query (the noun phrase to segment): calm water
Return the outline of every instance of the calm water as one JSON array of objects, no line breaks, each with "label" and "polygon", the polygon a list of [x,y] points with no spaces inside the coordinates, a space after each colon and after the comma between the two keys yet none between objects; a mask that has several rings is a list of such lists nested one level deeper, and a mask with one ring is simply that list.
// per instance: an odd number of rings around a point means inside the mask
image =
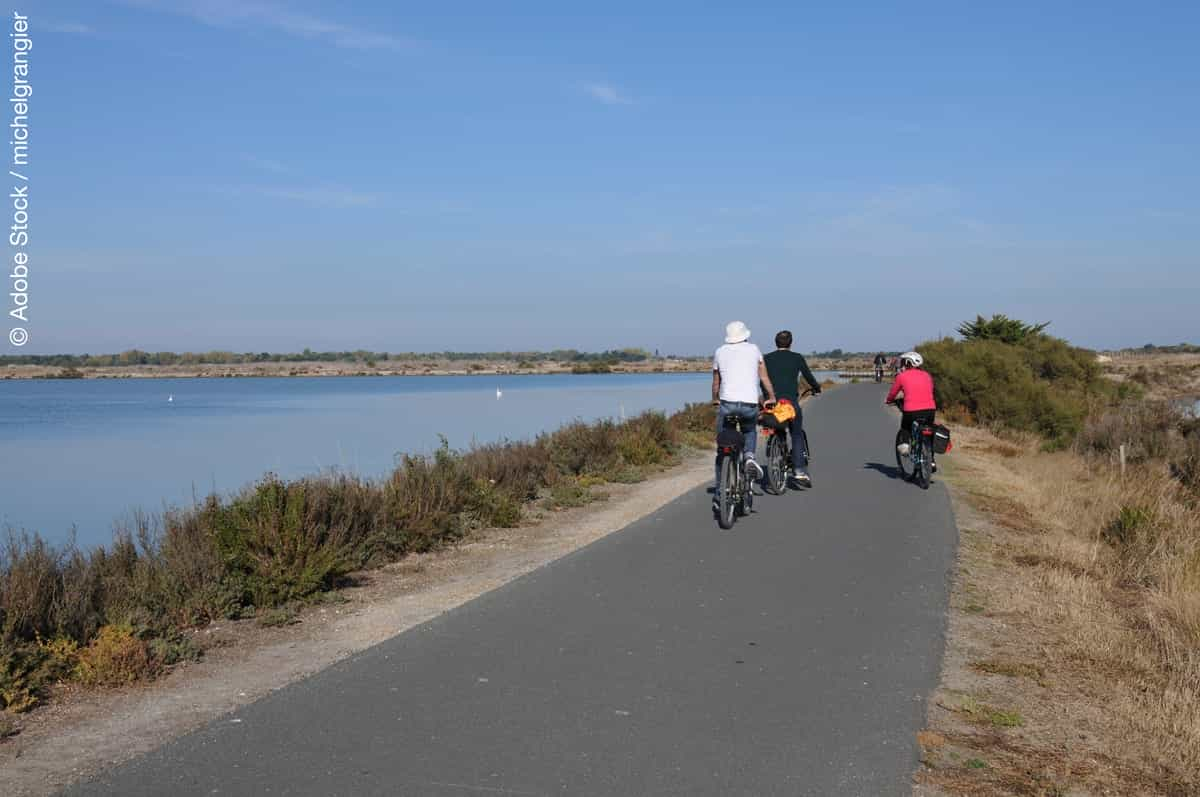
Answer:
[{"label": "calm water", "polygon": [[38,532],[51,541],[64,541],[75,525],[81,546],[110,541],[113,521],[137,509],[155,511],[216,491],[227,494],[270,471],[292,478],[333,468],[368,476],[387,474],[398,452],[431,452],[443,434],[453,448],[477,442],[527,438],[576,418],[621,417],[648,409],[675,410],[687,402],[707,400],[711,387],[709,374],[649,375],[478,377],[407,377],[0,381],[0,524]]}]

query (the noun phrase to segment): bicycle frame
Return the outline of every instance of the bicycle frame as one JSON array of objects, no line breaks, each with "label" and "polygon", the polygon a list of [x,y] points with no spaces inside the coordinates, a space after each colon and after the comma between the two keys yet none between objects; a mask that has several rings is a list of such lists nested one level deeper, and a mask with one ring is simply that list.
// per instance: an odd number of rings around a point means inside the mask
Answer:
[{"label": "bicycle frame", "polygon": [[[718,502],[732,501],[730,516],[726,517],[723,511],[719,512],[719,524],[725,529],[731,528],[737,515],[747,513],[752,509],[753,496],[750,480],[746,473],[747,452],[744,442],[739,445],[718,445],[718,467],[726,459],[734,459],[730,477],[729,494],[724,494],[723,484],[718,483],[717,488],[723,494],[718,496]],[[745,435],[744,424],[754,424],[735,415],[729,415],[724,418],[723,429],[736,431],[740,435]]]},{"label": "bicycle frame", "polygon": [[[932,437],[934,432],[932,426],[921,421],[913,420],[911,427],[910,435],[911,437],[910,450],[913,466],[913,480],[924,489],[928,489],[929,484],[930,468],[932,464]],[[926,462],[926,456],[930,458]]]},{"label": "bicycle frame", "polygon": [[[934,426],[919,420],[913,420],[907,432],[902,428],[897,432],[896,441],[898,446],[907,436],[908,454],[902,454],[897,450],[896,455],[898,468],[905,479],[915,482],[923,489],[930,487],[933,458],[933,444]],[[913,466],[911,475],[905,473],[904,458]],[[900,398],[893,402],[903,413],[903,404]]]},{"label": "bicycle frame", "polygon": [[[786,493],[788,484],[787,472],[795,467],[794,447],[790,430],[794,421],[782,426],[775,424],[763,424],[760,413],[760,423],[766,437],[766,456],[763,465],[767,472],[767,485],[773,494],[782,495]],[[801,422],[800,436],[802,453],[806,459],[810,457],[807,434]],[[776,465],[772,450],[776,446],[782,447],[782,473],[776,473]],[[812,394],[812,390],[807,389],[800,394],[800,399]],[[796,407],[797,419],[802,418],[800,405],[797,401]]]}]

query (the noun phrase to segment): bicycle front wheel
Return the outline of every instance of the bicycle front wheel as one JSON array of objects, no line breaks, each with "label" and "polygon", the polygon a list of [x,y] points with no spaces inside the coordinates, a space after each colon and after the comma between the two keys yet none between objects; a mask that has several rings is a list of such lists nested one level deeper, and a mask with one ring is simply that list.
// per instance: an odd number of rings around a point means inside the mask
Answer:
[{"label": "bicycle front wheel", "polygon": [[785,447],[780,433],[772,434],[767,444],[767,485],[771,493],[777,495],[783,495],[786,491],[787,469]]},{"label": "bicycle front wheel", "polygon": [[718,524],[723,529],[731,529],[734,523],[737,500],[736,491],[738,487],[736,482],[735,461],[733,457],[726,455],[721,458],[718,504]]},{"label": "bicycle front wheel", "polygon": [[[911,449],[911,435],[903,430],[899,430],[896,435],[895,442],[895,451],[897,467],[902,477],[906,480],[911,480],[914,476],[914,462],[913,453]],[[902,454],[902,447],[906,447]]]}]

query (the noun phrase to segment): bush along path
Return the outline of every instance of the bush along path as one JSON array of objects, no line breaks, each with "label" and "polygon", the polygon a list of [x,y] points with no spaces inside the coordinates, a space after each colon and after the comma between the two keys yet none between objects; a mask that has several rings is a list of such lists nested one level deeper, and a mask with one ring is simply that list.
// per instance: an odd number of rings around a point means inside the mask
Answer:
[{"label": "bush along path", "polygon": [[963,341],[944,339],[919,346],[937,380],[939,407],[954,420],[956,447],[945,463],[962,531],[942,681],[924,733],[917,794],[1200,794],[1200,487],[1200,419],[1186,409],[1195,398],[1188,386],[1200,383],[1200,361],[1175,361],[1121,382],[1102,370],[1095,354],[1044,334],[1043,328],[999,316],[962,325]]},{"label": "bush along path", "polygon": [[[268,624],[344,584],[350,573],[451,544],[478,527],[516,527],[536,505],[549,509],[587,504],[599,484],[635,482],[678,461],[686,446],[709,446],[715,418],[711,407],[695,403],[670,416],[652,411],[625,421],[576,422],[527,442],[504,442],[456,452],[444,445],[431,456],[403,456],[393,473],[380,481],[336,474],[287,481],[270,474],[228,499],[213,495],[197,506],[134,519],[133,527],[120,528],[110,546],[84,552],[72,544],[54,547],[35,534],[10,534],[0,554],[0,707],[7,712],[27,711],[46,699],[53,684],[70,680],[86,686],[118,686],[154,677],[173,664],[201,654],[185,631],[218,619],[256,616]],[[12,724],[0,715],[0,735]]]}]

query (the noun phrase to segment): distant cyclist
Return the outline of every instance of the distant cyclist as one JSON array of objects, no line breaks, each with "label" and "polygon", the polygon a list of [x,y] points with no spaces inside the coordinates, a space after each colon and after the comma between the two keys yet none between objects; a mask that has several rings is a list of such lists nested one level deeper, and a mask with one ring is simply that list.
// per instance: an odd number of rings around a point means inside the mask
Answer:
[{"label": "distant cyclist", "polygon": [[887,357],[881,352],[875,356],[874,361],[875,378],[877,382],[881,381],[882,379],[884,368],[887,363]]},{"label": "distant cyclist", "polygon": [[[932,376],[922,368],[924,358],[914,350],[899,355],[899,371],[884,403],[893,403],[899,394],[903,394],[903,402],[900,429],[907,432],[911,430],[914,420],[931,425],[935,422],[936,406],[934,395],[934,382]],[[931,468],[936,472],[936,461]]]},{"label": "distant cyclist", "polygon": [[799,379],[802,375],[815,396],[821,392],[821,388],[811,371],[803,355],[792,351],[793,336],[789,330],[782,330],[775,337],[776,350],[766,355],[764,361],[779,399],[788,399],[795,407],[796,417],[788,422],[790,432],[793,467],[791,478],[804,485],[811,486],[811,478],[807,471],[807,450],[804,442],[802,412],[799,402]]},{"label": "distant cyclist", "polygon": [[[742,321],[733,321],[726,326],[725,343],[716,350],[713,363],[712,401],[718,405],[717,432],[721,432],[726,416],[734,416],[742,418],[747,465],[751,476],[756,482],[765,474],[754,458],[757,441],[757,421],[759,410],[759,386],[761,381],[766,391],[768,405],[776,402],[773,383],[764,365],[762,353],[757,346],[749,341],[751,332]],[[720,490],[720,456],[716,462],[715,492]],[[714,491],[713,508],[718,509],[718,496]]]}]

